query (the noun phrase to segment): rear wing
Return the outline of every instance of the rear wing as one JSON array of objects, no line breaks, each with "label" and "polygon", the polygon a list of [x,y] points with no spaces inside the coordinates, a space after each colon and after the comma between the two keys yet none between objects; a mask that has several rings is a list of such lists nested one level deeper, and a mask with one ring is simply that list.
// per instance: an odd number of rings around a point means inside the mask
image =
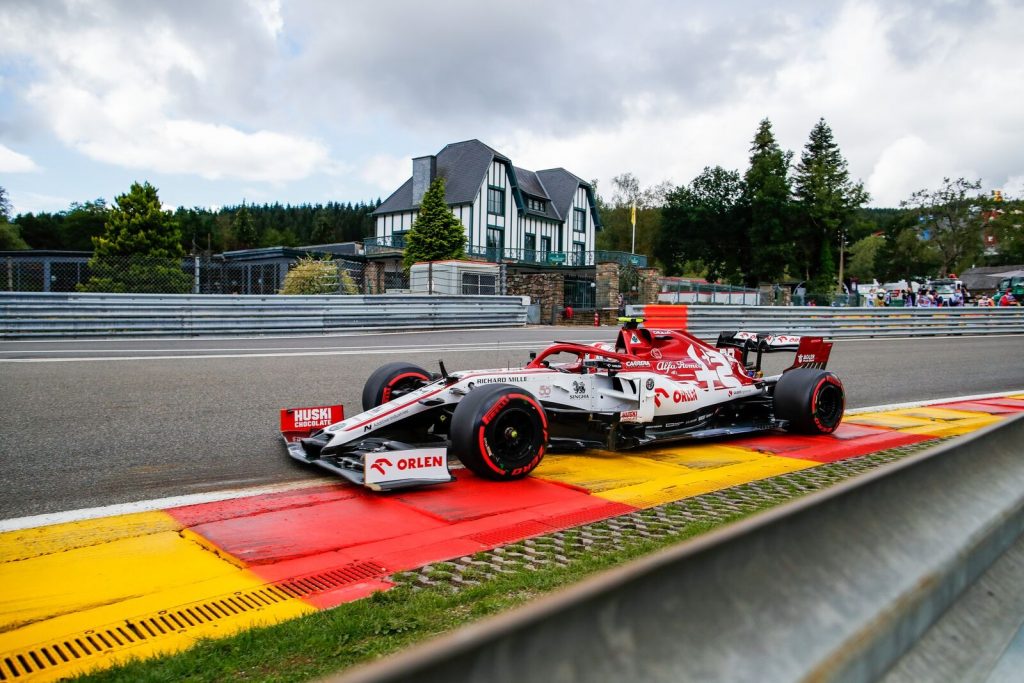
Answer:
[{"label": "rear wing", "polygon": [[[741,361],[748,370],[760,373],[762,353],[795,352],[794,364],[786,370],[801,367],[809,367],[823,369],[827,364],[833,344],[825,341],[820,337],[810,337],[741,331],[720,333],[716,347],[721,348],[734,348],[739,350]],[[756,359],[754,363],[749,362],[750,351],[756,352]]]}]

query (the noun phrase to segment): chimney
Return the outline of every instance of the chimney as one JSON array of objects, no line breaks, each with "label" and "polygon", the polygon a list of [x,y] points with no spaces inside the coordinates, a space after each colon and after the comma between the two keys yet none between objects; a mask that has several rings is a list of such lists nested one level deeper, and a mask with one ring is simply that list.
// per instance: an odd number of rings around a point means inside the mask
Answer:
[{"label": "chimney", "polygon": [[423,196],[429,187],[436,175],[436,157],[432,155],[413,158],[413,171],[412,202],[414,206],[418,206],[421,202]]}]

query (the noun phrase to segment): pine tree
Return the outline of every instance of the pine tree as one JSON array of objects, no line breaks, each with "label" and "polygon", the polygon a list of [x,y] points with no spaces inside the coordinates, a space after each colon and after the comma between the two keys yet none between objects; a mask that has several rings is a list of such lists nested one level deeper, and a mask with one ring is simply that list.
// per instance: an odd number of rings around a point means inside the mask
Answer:
[{"label": "pine tree", "polygon": [[795,268],[811,283],[810,290],[822,293],[834,291],[835,263],[832,254],[836,249],[845,248],[842,244],[856,212],[869,198],[861,183],[850,180],[847,164],[833,138],[832,130],[822,118],[811,131],[795,173],[795,191],[799,212],[799,221],[796,233]]},{"label": "pine tree", "polygon": [[755,287],[761,281],[779,281],[784,274],[786,263],[792,250],[791,232],[793,215],[788,170],[792,153],[782,151],[774,136],[770,120],[765,118],[760,123],[751,146],[750,165],[744,176],[744,190],[742,203],[749,227],[747,244],[752,246],[741,263],[747,286]]},{"label": "pine tree", "polygon": [[79,289],[96,292],[135,292],[180,293],[190,291],[191,277],[181,269],[184,250],[181,245],[181,233],[171,213],[162,209],[156,189],[146,181],[143,185],[134,182],[128,193],[118,196],[115,201],[115,207],[109,211],[103,235],[93,238],[94,254],[89,263],[91,275],[89,281]]},{"label": "pine tree", "polygon": [[255,223],[249,210],[243,201],[243,205],[236,211],[232,221],[232,231],[239,246],[243,248],[251,248],[256,246],[259,238]]},{"label": "pine tree", "polygon": [[445,201],[445,179],[439,176],[431,184],[422,199],[418,216],[406,238],[404,265],[407,270],[415,262],[458,259],[465,257],[465,232],[461,223],[454,215]]}]

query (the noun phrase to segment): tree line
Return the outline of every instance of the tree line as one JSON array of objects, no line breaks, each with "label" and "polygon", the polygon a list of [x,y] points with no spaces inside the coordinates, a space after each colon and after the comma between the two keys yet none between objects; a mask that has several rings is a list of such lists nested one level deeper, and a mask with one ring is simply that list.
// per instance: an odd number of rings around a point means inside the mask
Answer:
[{"label": "tree line", "polygon": [[[379,199],[371,202],[286,205],[279,204],[245,204],[215,209],[180,207],[170,214],[180,234],[181,245],[186,253],[219,252],[236,249],[281,246],[289,247],[361,240],[373,234],[373,220],[370,214],[381,204]],[[0,187],[5,207],[0,224],[0,249],[38,249],[94,251],[94,239],[102,235],[112,209],[103,199],[72,204],[66,211],[54,212],[24,213],[11,218],[5,191]]]},{"label": "tree line", "polygon": [[598,236],[598,248],[629,251],[632,239],[631,212],[636,205],[636,252],[649,255],[667,274],[700,277],[753,287],[766,282],[804,282],[810,292],[827,294],[839,288],[839,279],[866,281],[921,280],[974,266],[1024,263],[1024,236],[1021,229],[1024,202],[983,195],[980,181],[944,178],[938,188],[916,191],[896,208],[865,208],[869,197],[861,182],[850,177],[847,164],[825,119],[817,121],[797,162],[776,141],[770,120],[764,118],[752,138],[748,168],[743,171],[708,166],[687,185],[675,187],[666,182],[643,190],[633,174],[615,176],[610,201],[599,196],[599,211],[605,228]]}]

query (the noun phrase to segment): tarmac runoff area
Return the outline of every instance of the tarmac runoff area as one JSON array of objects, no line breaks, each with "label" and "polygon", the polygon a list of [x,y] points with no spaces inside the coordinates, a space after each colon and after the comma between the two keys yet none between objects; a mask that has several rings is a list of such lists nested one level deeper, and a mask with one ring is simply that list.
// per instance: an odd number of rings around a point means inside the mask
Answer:
[{"label": "tarmac runoff area", "polygon": [[626,517],[657,506],[887,450],[968,433],[1024,410],[1024,393],[1005,396],[944,401],[929,405],[874,409],[848,414],[838,432],[828,437],[766,435],[709,444],[685,445],[614,454],[599,451],[547,457],[532,477],[515,482],[493,484],[460,471],[454,484],[383,495],[346,484],[322,484],[209,502],[11,530],[0,534],[0,681],[48,681],[102,668],[131,657],[144,657],[184,650],[201,638],[225,636],[255,626],[271,624],[354,600],[394,585],[394,575],[609,518]]}]

